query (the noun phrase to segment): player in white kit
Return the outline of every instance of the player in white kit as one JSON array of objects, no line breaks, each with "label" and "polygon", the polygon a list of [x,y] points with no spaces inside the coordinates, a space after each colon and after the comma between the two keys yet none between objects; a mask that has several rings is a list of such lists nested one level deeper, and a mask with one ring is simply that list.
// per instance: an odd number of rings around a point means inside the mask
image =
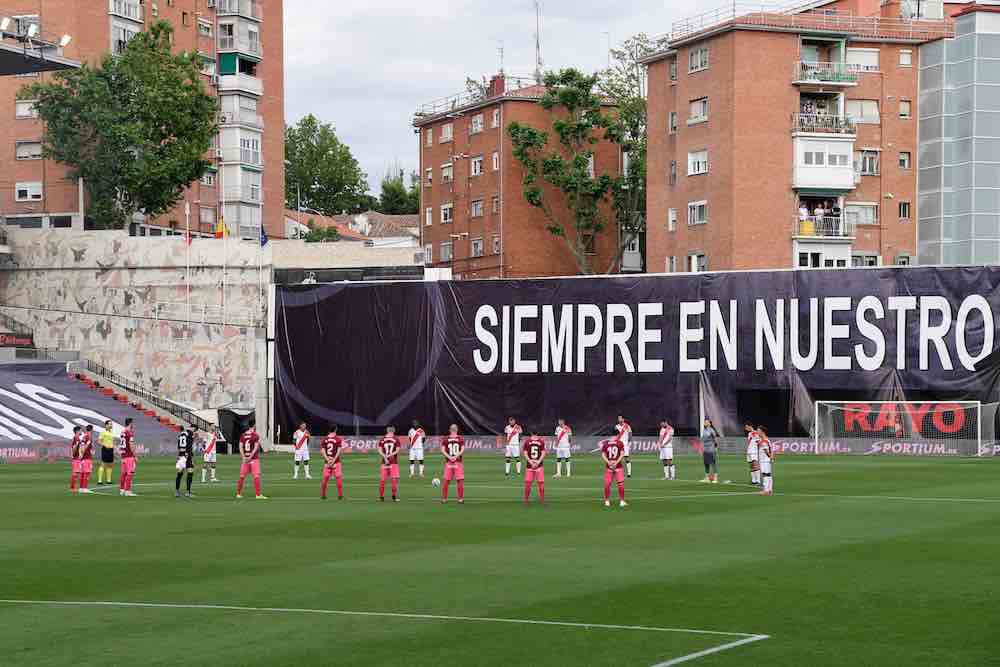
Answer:
[{"label": "player in white kit", "polygon": [[218,435],[217,431],[203,433],[202,439],[203,462],[202,477],[202,483],[206,483],[209,470],[211,473],[211,482],[218,482],[216,470],[217,455]]},{"label": "player in white kit", "polygon": [[566,466],[566,476],[571,478],[571,448],[572,430],[566,423],[564,419],[558,419],[557,427],[555,431],[556,449],[556,454],[557,460],[555,477],[562,477],[561,470],[564,461]]},{"label": "player in white kit", "polygon": [[424,444],[426,435],[418,420],[414,420],[408,433],[409,443],[409,477],[414,476],[416,466],[419,466],[419,476],[424,478]]},{"label": "player in white kit", "polygon": [[664,468],[664,480],[670,480],[676,479],[676,472],[674,462],[673,441],[674,429],[667,419],[661,422],[658,440],[659,455]]},{"label": "player in white kit", "polygon": [[305,479],[312,480],[309,468],[309,442],[310,434],[307,426],[303,421],[293,435],[294,457],[294,472],[293,479],[299,479],[299,465],[303,464],[305,475]]},{"label": "player in white kit", "polygon": [[759,443],[760,437],[759,433],[752,423],[748,421],[745,424],[745,430],[747,434],[747,460],[750,472],[750,484],[757,486],[761,484],[760,474],[759,453]]},{"label": "player in white kit", "polygon": [[522,433],[522,427],[519,425],[514,417],[510,417],[504,431],[506,439],[505,458],[505,476],[510,477],[512,459],[516,464],[516,474],[521,475],[521,458],[520,437]]},{"label": "player in white kit", "polygon": [[758,451],[760,466],[760,473],[763,479],[763,489],[760,494],[769,496],[773,495],[773,461],[774,455],[765,426],[758,426],[757,430],[759,435],[758,447]]},{"label": "player in white kit", "polygon": [[618,434],[618,438],[623,447],[624,453],[625,470],[627,477],[631,478],[630,444],[632,434],[632,430],[630,425],[622,415],[618,415],[617,421],[615,428]]}]

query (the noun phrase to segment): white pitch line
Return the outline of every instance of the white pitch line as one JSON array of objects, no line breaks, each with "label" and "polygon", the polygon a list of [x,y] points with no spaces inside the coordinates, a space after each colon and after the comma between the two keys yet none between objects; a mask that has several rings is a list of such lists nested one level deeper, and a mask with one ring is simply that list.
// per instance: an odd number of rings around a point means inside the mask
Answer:
[{"label": "white pitch line", "polygon": [[746,638],[693,653],[653,665],[652,667],[668,667],[691,661],[709,655],[732,649],[744,645],[765,640],[771,638],[767,635],[755,635]]},{"label": "white pitch line", "polygon": [[855,495],[835,494],[813,493],[787,493],[775,492],[776,496],[798,497],[837,498],[843,499],[917,501],[938,502],[979,503],[1000,503],[1000,498],[972,498],[950,497],[921,497],[899,496],[871,495]]}]

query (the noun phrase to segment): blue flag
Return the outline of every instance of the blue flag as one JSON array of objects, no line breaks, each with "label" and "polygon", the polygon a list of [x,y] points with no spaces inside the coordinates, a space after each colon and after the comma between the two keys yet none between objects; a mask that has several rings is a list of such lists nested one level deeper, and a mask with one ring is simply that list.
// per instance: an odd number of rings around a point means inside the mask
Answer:
[{"label": "blue flag", "polygon": [[260,247],[264,247],[268,243],[269,239],[263,227],[262,226],[260,233]]}]

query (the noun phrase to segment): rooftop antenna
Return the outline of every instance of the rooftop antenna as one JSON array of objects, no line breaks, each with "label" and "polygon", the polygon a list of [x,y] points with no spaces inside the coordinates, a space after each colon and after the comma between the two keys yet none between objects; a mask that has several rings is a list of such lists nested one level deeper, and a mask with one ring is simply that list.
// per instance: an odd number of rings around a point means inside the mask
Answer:
[{"label": "rooftop antenna", "polygon": [[541,54],[540,29],[540,4],[539,0],[535,0],[536,20],[536,31],[535,35],[536,43],[536,60],[535,75],[536,83],[540,85],[542,84],[542,76],[543,62]]},{"label": "rooftop antenna", "polygon": [[504,49],[504,43],[502,39],[499,42],[498,50],[497,48],[499,59],[499,73],[502,74],[504,73],[504,58],[505,54]]}]

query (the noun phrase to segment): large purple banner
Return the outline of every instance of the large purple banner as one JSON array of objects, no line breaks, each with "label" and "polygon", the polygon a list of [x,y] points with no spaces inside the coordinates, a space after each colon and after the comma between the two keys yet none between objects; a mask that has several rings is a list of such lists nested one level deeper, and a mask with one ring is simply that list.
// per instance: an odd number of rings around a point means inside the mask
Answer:
[{"label": "large purple banner", "polygon": [[276,421],[287,434],[303,419],[318,433],[334,422],[353,435],[374,434],[390,423],[405,431],[412,419],[419,419],[429,433],[444,433],[453,421],[466,433],[497,434],[511,414],[527,427],[551,434],[558,418],[565,418],[579,435],[610,434],[616,415],[624,414],[637,434],[656,434],[660,420],[669,419],[681,434],[696,434],[701,414],[710,414],[728,436],[739,436],[743,418],[766,424],[774,435],[808,436],[815,401],[997,400],[996,314],[1000,311],[1000,268],[976,267],[787,271],[508,281],[397,283],[352,283],[278,288],[275,312]]}]

